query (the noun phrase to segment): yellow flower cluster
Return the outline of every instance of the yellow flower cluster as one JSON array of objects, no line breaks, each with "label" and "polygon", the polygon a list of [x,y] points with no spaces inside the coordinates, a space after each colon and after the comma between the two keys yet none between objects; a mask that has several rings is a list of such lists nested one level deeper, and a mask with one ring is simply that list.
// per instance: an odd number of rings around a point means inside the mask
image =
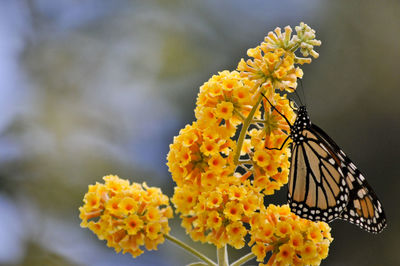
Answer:
[{"label": "yellow flower cluster", "polygon": [[249,59],[247,61],[241,60],[238,65],[238,70],[241,71],[241,76],[254,81],[260,86],[260,90],[277,89],[293,92],[297,86],[297,78],[302,78],[303,72],[299,67],[295,67],[294,64],[302,64],[311,62],[311,58],[300,58],[295,55],[295,51],[299,48],[304,57],[310,55],[316,58],[319,54],[313,50],[314,46],[318,46],[322,43],[315,39],[315,31],[311,29],[308,25],[301,23],[296,29],[297,35],[292,36],[292,30],[290,26],[285,27],[285,31],[283,34],[280,28],[276,28],[274,32],[269,32],[268,35],[260,45],[247,51],[248,56],[253,58],[253,60]]},{"label": "yellow flower cluster", "polygon": [[[279,48],[283,48],[285,51],[289,51],[294,52],[300,47],[300,51],[302,55],[306,57],[310,55],[315,58],[318,58],[319,54],[314,50],[314,46],[321,46],[321,41],[315,39],[316,35],[314,30],[310,28],[307,24],[301,22],[300,25],[295,27],[296,35],[291,36],[292,30],[290,26],[286,26],[284,34],[283,35],[279,27],[275,29],[275,32],[269,32],[262,46],[265,46],[264,50],[271,50]],[[311,59],[295,57],[296,63],[302,64],[305,63],[310,63]]]},{"label": "yellow flower cluster", "polygon": [[81,227],[87,227],[97,235],[100,240],[106,240],[109,247],[113,247],[117,252],[130,253],[134,258],[144,252],[139,247],[143,245],[149,250],[157,250],[157,245],[164,242],[164,234],[168,234],[170,230],[167,219],[172,218],[173,214],[168,197],[162,193],[159,188],[149,187],[144,183],[141,185],[137,183],[130,184],[128,180],[121,179],[117,176],[110,175],[103,177],[105,184],[97,183],[94,185],[89,185],[89,189],[84,198],[84,204],[80,209]]},{"label": "yellow flower cluster", "polygon": [[178,187],[186,184],[205,187],[215,186],[223,179],[233,173],[234,169],[233,158],[233,154],[236,148],[236,143],[229,138],[224,138],[220,136],[225,132],[224,128],[215,124],[210,124],[210,126],[203,130],[199,129],[198,122],[193,122],[192,125],[188,125],[180,131],[180,134],[174,138],[174,142],[170,146],[170,151],[167,157],[168,162],[167,164],[172,175],[173,180],[176,182]]},{"label": "yellow flower cluster", "polygon": [[314,222],[300,218],[291,212],[288,205],[279,206],[269,205],[268,208],[255,215],[251,221],[251,240],[249,245],[252,245],[252,251],[257,257],[257,261],[263,262],[268,252],[273,252],[269,259],[267,265],[319,265],[322,259],[327,257],[330,244],[333,240],[330,233],[330,228],[325,222]]},{"label": "yellow flower cluster", "polygon": [[252,98],[255,88],[255,83],[247,79],[243,79],[237,71],[230,72],[225,70],[214,76],[202,86],[201,85],[196,104],[195,114],[201,128],[206,128],[210,125],[221,125],[225,132],[222,135],[226,137],[231,137],[235,134],[236,126],[243,122],[244,118],[249,114],[254,104],[254,99]]},{"label": "yellow flower cluster", "polygon": [[243,181],[237,176],[229,176],[222,179],[219,184],[210,189],[203,188],[199,186],[184,185],[176,187],[172,201],[177,209],[181,214],[182,224],[193,240],[198,241],[211,243],[219,248],[228,244],[238,249],[243,247],[245,243],[244,238],[248,232],[243,223],[248,223],[255,212],[261,208],[263,198],[261,194],[251,185],[249,180]]},{"label": "yellow flower cluster", "polygon": [[233,154],[236,149],[235,142],[228,137],[223,139],[218,132],[225,132],[226,128],[213,124],[201,131],[196,120],[192,125],[187,125],[174,140],[174,143],[170,145],[170,151],[168,155],[168,165],[174,180],[177,184],[172,200],[178,213],[181,213],[182,224],[193,239],[197,241],[208,242],[220,247],[228,244],[240,249],[244,244],[244,237],[248,233],[242,222],[248,222],[252,214],[262,206],[262,194],[252,186],[250,180],[246,180],[248,176],[234,175],[235,165],[233,161]]},{"label": "yellow flower cluster", "polygon": [[[291,27],[286,27],[283,35],[278,27],[274,33],[270,33],[260,46],[248,50],[248,54],[254,60],[241,61],[236,71],[223,71],[213,76],[200,87],[195,110],[196,121],[182,129],[171,145],[167,164],[177,186],[172,200],[187,232],[194,240],[211,243],[219,247],[229,244],[237,248],[244,246],[244,238],[248,233],[248,224],[263,207],[263,196],[272,194],[288,182],[290,150],[287,145],[278,151],[291,131],[285,119],[263,99],[263,93],[280,113],[284,114],[293,123],[295,115],[286,96],[276,93],[275,89],[293,91],[297,85],[297,78],[302,77],[302,70],[294,65],[310,61],[299,58],[294,54],[298,48],[308,49],[309,54],[316,55],[309,46],[318,45],[312,30],[304,23],[295,29],[299,35],[291,36]],[[238,136],[237,142],[231,138]]]}]

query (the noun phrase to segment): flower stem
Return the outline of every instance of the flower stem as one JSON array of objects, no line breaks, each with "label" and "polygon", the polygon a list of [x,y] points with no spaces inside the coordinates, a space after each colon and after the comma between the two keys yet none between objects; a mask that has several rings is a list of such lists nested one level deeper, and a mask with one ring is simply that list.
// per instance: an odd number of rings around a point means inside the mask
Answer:
[{"label": "flower stem", "polygon": [[234,164],[237,165],[239,160],[240,154],[242,147],[246,134],[247,130],[253,119],[253,117],[262,99],[262,95],[260,94],[258,99],[256,103],[253,107],[249,114],[243,123],[239,137],[237,143],[237,148],[236,153],[234,157]]},{"label": "flower stem", "polygon": [[209,265],[215,266],[218,265],[206,256],[178,239],[168,234],[165,234],[164,237],[170,241],[176,244],[182,248],[189,252],[193,255],[199,258],[205,262]]},{"label": "flower stem", "polygon": [[289,51],[289,52],[293,52],[293,53],[300,47],[301,41],[297,42]]},{"label": "flower stem", "polygon": [[237,162],[239,163],[237,164],[251,164],[252,166],[253,162],[252,160],[241,160]]},{"label": "flower stem", "polygon": [[227,266],[229,265],[227,251],[227,246],[225,245],[224,247],[220,248],[217,249],[217,252],[218,266]]},{"label": "flower stem", "polygon": [[242,265],[248,261],[254,258],[256,256],[251,252],[247,254],[236,261],[229,266],[238,266]]}]

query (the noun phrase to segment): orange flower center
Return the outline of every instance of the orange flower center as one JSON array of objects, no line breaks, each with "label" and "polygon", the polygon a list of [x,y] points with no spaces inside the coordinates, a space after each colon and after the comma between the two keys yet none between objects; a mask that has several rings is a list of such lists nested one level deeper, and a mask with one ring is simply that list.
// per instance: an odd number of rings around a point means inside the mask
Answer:
[{"label": "orange flower center", "polygon": [[287,257],[289,256],[289,252],[287,250],[283,250],[281,253],[282,257],[288,258]]},{"label": "orange flower center", "polygon": [[286,234],[288,232],[288,228],[284,227],[282,227],[281,229],[280,227],[280,231],[282,234]]},{"label": "orange flower center", "polygon": [[130,227],[135,228],[137,226],[137,222],[136,221],[132,221],[129,223]]},{"label": "orange flower center", "polygon": [[243,99],[245,96],[246,95],[242,92],[239,92],[237,95],[238,98]]}]

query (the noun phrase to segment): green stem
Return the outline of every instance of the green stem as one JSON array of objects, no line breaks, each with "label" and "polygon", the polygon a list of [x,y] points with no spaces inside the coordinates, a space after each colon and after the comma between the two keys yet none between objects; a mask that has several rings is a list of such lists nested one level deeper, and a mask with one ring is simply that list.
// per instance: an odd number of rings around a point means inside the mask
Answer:
[{"label": "green stem", "polygon": [[224,247],[220,248],[217,249],[217,252],[218,266],[227,266],[229,265],[228,258],[227,250],[227,246],[225,245]]},{"label": "green stem", "polygon": [[189,252],[193,255],[199,258],[205,262],[209,265],[215,266],[218,265],[206,256],[178,239],[168,234],[167,234],[163,236],[170,241],[176,244],[182,248]]},{"label": "green stem", "polygon": [[251,252],[246,255],[242,257],[230,265],[231,266],[238,266],[242,265],[248,261],[249,261],[255,257],[257,257],[252,253]]},{"label": "green stem", "polygon": [[252,121],[254,115],[262,99],[262,95],[259,95],[259,97],[255,105],[254,105],[247,118],[244,121],[241,130],[237,143],[237,148],[236,153],[234,157],[234,164],[237,165],[239,160],[240,154],[242,148],[243,142],[245,138],[247,130]]},{"label": "green stem", "polygon": [[237,162],[239,163],[237,164],[251,164],[252,166],[253,162],[252,160],[241,160]]},{"label": "green stem", "polygon": [[289,51],[289,52],[293,52],[293,53],[299,48],[302,41],[301,39],[300,41],[295,44]]}]

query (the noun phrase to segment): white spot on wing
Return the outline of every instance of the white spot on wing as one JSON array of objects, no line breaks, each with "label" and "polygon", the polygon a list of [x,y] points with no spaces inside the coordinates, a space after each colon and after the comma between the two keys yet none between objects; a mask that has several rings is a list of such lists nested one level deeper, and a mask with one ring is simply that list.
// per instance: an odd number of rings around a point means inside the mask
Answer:
[{"label": "white spot on wing", "polygon": [[358,197],[362,199],[366,194],[366,193],[365,189],[361,188],[363,189],[358,190],[357,195]]}]

